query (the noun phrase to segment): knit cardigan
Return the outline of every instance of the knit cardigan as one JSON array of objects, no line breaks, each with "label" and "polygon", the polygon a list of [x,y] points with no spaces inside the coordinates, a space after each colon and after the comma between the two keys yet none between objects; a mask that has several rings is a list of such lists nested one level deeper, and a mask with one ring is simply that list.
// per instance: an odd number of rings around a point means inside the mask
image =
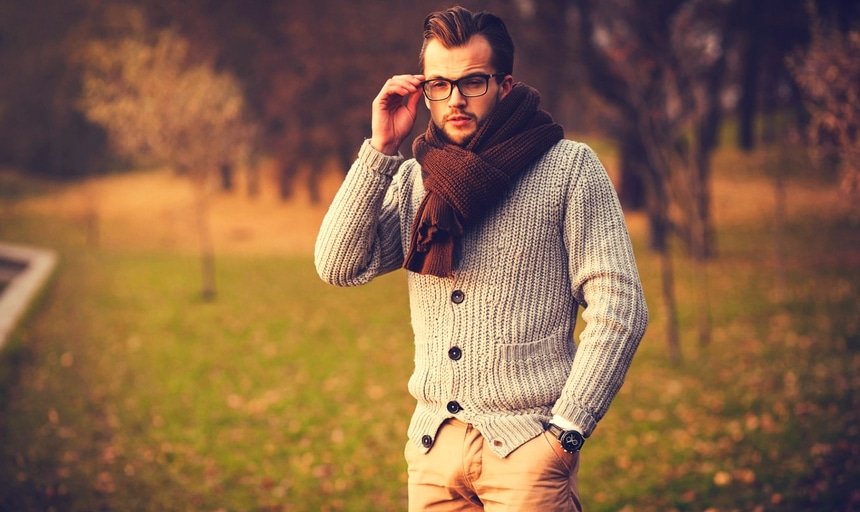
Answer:
[{"label": "knit cardigan", "polygon": [[[582,427],[589,436],[619,390],[647,324],[648,313],[626,225],[615,191],[596,155],[587,145],[563,139],[533,163],[484,219],[465,232],[460,262],[450,278],[407,272],[415,350],[414,370],[407,387],[417,403],[408,431],[409,440],[428,451],[442,422],[452,417],[474,425],[501,458],[544,431],[544,425],[555,413]],[[365,142],[323,220],[315,247],[315,265],[322,280],[338,286],[360,285],[402,266],[413,219],[424,193],[420,165],[413,159],[384,155]],[[579,305],[586,325],[575,345],[573,335]]]}]

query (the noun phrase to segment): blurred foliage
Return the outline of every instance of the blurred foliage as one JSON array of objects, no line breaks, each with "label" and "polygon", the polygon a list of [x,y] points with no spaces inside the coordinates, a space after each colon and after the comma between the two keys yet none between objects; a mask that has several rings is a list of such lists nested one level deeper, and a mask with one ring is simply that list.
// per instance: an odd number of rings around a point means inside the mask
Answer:
[{"label": "blurred foliage", "polygon": [[[421,22],[426,13],[449,5],[435,0],[362,2],[335,0],[256,1],[226,0],[122,0],[114,2],[95,0],[37,0],[0,3],[0,122],[0,161],[30,171],[37,170],[58,176],[97,172],[125,164],[107,152],[105,130],[85,117],[80,101],[87,63],[78,58],[91,41],[119,41],[130,35],[151,43],[163,29],[188,42],[188,67],[211,67],[214,73],[234,76],[249,111],[248,121],[256,125],[253,152],[276,157],[280,168],[278,187],[288,194],[298,178],[314,186],[323,169],[334,160],[343,168],[369,130],[369,105],[380,85],[391,74],[415,71],[421,38]],[[589,85],[589,67],[583,65],[576,0],[476,0],[467,6],[473,10],[490,9],[502,15],[518,43],[517,76],[544,91],[544,105],[573,133],[606,131],[625,121],[613,116],[604,103],[596,100],[601,84]],[[727,53],[724,97],[776,98],[767,102],[741,103],[742,109],[756,113],[790,104],[795,90],[779,70],[785,54],[804,42],[809,23],[799,0],[788,2],[715,2],[745,6],[726,29],[717,23],[718,18],[702,15],[692,20],[715,40],[730,43],[709,48]],[[640,42],[654,40],[655,33],[644,32],[632,38],[615,22],[635,13],[635,5],[620,3],[598,25],[599,41],[626,40],[635,45],[613,54],[623,65]],[[840,0],[819,1],[821,15],[837,17],[845,26],[857,19],[857,3]],[[682,13],[703,12],[714,2],[703,0],[675,0],[648,12],[665,12],[668,4],[680,4]],[[745,66],[747,55],[760,55],[769,64]],[[128,11],[140,12],[139,19],[129,24]],[[746,79],[752,68],[762,80]]]},{"label": "blurred foliage", "polygon": [[854,206],[854,214],[860,214],[860,143],[860,70],[860,27],[856,27],[844,33],[832,24],[819,21],[813,27],[811,44],[807,50],[794,55],[791,61],[793,72],[804,93],[811,119],[809,125],[811,147],[820,161],[836,161],[841,177],[841,187],[846,201]]},{"label": "blurred foliage", "polygon": [[146,41],[146,33],[117,40],[93,41],[84,48],[81,57],[84,69],[81,106],[86,116],[106,130],[116,150],[133,158],[142,158],[170,166],[183,174],[205,175],[225,165],[232,166],[245,163],[254,129],[247,123],[243,96],[235,78],[225,73],[218,73],[207,62],[189,62],[188,43],[174,31],[164,30],[155,34],[152,41]]}]

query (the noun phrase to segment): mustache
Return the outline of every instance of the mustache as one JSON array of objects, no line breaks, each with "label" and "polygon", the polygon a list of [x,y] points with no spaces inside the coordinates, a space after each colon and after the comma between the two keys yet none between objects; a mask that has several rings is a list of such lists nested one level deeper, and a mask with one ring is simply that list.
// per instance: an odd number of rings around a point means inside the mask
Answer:
[{"label": "mustache", "polygon": [[475,115],[467,112],[461,111],[452,111],[445,115],[444,120],[445,122],[454,118],[462,118],[464,117],[472,119],[476,119]]}]

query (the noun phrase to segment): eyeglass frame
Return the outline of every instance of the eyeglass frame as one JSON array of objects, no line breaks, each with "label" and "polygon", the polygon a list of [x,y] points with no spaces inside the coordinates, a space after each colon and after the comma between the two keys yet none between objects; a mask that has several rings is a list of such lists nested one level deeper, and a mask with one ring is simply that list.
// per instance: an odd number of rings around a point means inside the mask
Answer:
[{"label": "eyeglass frame", "polygon": [[[455,86],[463,97],[470,98],[480,97],[486,95],[489,90],[489,80],[492,78],[497,78],[501,76],[506,76],[510,73],[494,73],[490,74],[484,73],[477,73],[464,76],[456,80],[452,80],[440,77],[426,80],[419,83],[423,94],[428,101],[444,101],[449,99],[453,93]],[[459,81],[465,80],[474,78],[483,78],[485,81],[485,89],[481,94],[473,95],[466,95],[460,87]],[[449,90],[447,97],[434,99],[430,97],[425,87],[429,82],[443,81],[449,83]]]}]

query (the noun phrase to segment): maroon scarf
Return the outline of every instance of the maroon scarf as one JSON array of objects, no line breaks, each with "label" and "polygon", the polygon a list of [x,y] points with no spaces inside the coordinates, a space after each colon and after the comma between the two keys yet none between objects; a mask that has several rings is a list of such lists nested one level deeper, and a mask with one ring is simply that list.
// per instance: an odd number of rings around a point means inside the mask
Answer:
[{"label": "maroon scarf", "polygon": [[564,135],[562,127],[554,122],[549,114],[539,109],[540,96],[536,90],[522,83],[516,83],[506,97],[498,103],[465,147],[450,143],[431,119],[426,132],[416,138],[413,144],[413,154],[422,167],[422,176],[426,193],[413,221],[410,245],[403,267],[414,272],[444,277],[449,276],[457,263],[458,242],[465,230],[476,223],[495,205],[529,165],[559,141]]}]

